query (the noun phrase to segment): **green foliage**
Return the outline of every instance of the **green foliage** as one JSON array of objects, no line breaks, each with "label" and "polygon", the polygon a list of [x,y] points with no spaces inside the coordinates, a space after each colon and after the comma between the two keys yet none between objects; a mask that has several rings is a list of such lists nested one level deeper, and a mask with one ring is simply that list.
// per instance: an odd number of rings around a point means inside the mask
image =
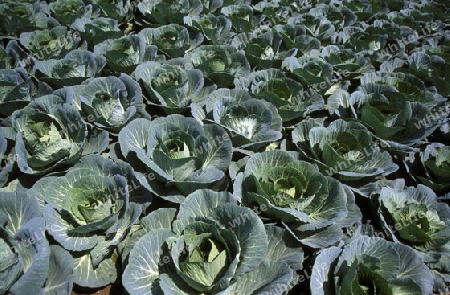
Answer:
[{"label": "green foliage", "polygon": [[56,295],[90,293],[110,288],[124,294],[283,295],[306,294],[427,294],[450,293],[450,106],[450,7],[448,1],[354,0],[136,0],[2,0],[0,6],[0,216],[0,294],[47,294]]}]

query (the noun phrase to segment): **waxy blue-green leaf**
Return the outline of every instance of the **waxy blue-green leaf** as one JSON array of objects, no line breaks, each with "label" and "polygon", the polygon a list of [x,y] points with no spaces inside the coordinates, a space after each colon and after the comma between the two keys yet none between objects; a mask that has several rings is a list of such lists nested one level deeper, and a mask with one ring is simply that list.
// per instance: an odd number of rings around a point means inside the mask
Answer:
[{"label": "waxy blue-green leaf", "polygon": [[272,68],[254,72],[248,77],[235,80],[235,84],[239,88],[249,89],[252,94],[273,104],[278,110],[278,112],[282,118],[283,122],[288,122],[294,119],[304,117],[311,113],[322,109],[324,105],[324,101],[322,97],[313,91],[305,90],[302,84],[286,76],[282,71]]},{"label": "waxy blue-green leaf", "polygon": [[64,250],[61,246],[51,245],[50,248],[51,251],[50,256],[49,272],[45,284],[45,294],[52,295],[66,294],[69,295],[73,287],[73,268],[74,260],[68,251]]},{"label": "waxy blue-green leaf", "polygon": [[41,293],[46,279],[49,268],[50,251],[49,244],[45,236],[45,223],[43,217],[37,217],[30,220],[16,232],[11,243],[14,248],[17,252],[22,268],[23,273],[19,279],[13,284],[9,290],[10,294],[26,294],[27,292],[31,292],[37,294]]},{"label": "waxy blue-green leaf", "polygon": [[241,186],[243,204],[250,207],[255,205],[259,208],[264,208],[264,216],[273,220],[280,220],[300,242],[314,248],[321,248],[335,243],[341,239],[343,233],[341,229],[352,224],[361,218],[361,214],[355,203],[354,195],[333,178],[321,174],[316,167],[309,163],[298,160],[295,156],[283,151],[273,150],[275,151],[267,151],[250,156],[243,172],[242,183],[235,183],[235,187]]},{"label": "waxy blue-green leaf", "polygon": [[224,44],[233,34],[231,31],[232,24],[231,20],[223,15],[207,14],[202,15],[198,15],[188,16],[184,17],[184,24],[192,27],[199,31],[201,31],[206,39],[211,41],[215,45]]},{"label": "waxy blue-green leaf", "polygon": [[83,287],[96,288],[102,287],[108,285],[112,283],[117,279],[118,275],[118,270],[116,264],[117,259],[117,254],[113,252],[112,256],[105,259],[97,266],[94,268],[90,255],[86,254],[80,257],[74,257],[74,274],[73,272],[74,283]]},{"label": "waxy blue-green leaf", "polygon": [[46,84],[29,75],[26,70],[19,67],[12,69],[0,69],[0,83],[1,87],[0,94],[0,113],[5,116],[10,116],[15,110],[23,108],[36,98],[47,94],[51,94],[52,89]]},{"label": "waxy blue-green leaf", "polygon": [[441,256],[448,256],[448,249],[449,245],[448,238],[450,234],[450,223],[448,219],[448,214],[450,214],[450,208],[447,204],[438,202],[436,194],[430,188],[420,184],[415,187],[404,187],[404,180],[397,180],[397,187],[385,187],[381,189],[379,200],[380,205],[378,213],[379,213],[382,225],[393,240],[408,245],[418,251],[422,258],[426,263],[438,261]]},{"label": "waxy blue-green leaf", "polygon": [[5,34],[11,36],[19,36],[21,32],[31,31],[37,29],[45,29],[51,26],[57,25],[57,22],[48,15],[42,7],[28,3],[25,0],[20,2],[14,2],[8,3],[2,2],[0,5],[0,17],[3,21],[0,25],[0,34],[4,35]]}]

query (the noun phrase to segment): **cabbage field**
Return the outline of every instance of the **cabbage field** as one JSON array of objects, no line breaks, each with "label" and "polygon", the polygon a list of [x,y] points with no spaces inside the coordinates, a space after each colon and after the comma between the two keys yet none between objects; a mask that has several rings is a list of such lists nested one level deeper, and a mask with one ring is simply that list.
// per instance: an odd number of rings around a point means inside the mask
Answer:
[{"label": "cabbage field", "polygon": [[450,295],[450,0],[93,0],[0,0],[0,295],[126,294],[131,295],[418,295]]}]

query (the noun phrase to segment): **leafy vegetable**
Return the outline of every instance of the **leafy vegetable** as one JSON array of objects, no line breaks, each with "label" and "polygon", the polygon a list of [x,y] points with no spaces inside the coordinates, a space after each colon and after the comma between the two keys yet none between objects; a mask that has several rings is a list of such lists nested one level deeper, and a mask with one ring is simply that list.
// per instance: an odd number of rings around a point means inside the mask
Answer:
[{"label": "leafy vegetable", "polygon": [[242,77],[250,73],[250,66],[244,54],[238,51],[235,47],[228,45],[219,46],[215,45],[202,45],[185,54],[186,58],[191,60],[194,67],[202,71],[204,76],[214,82],[220,87],[224,87],[231,86],[234,78]]},{"label": "leafy vegetable", "polygon": [[[113,76],[88,79],[81,85],[74,86],[72,89],[73,93],[72,103],[80,108],[86,115],[86,120],[90,123],[113,132],[117,132],[129,122],[133,119],[140,116],[148,116],[144,109],[142,93],[138,83],[127,75],[123,74],[118,78]],[[69,89],[69,95],[72,93]]]},{"label": "leafy vegetable", "polygon": [[174,24],[170,24],[154,28],[146,28],[140,31],[139,35],[144,39],[147,45],[155,44],[159,50],[171,57],[181,57],[187,52],[200,45],[203,41],[203,34],[199,33],[191,33],[183,26]]},{"label": "leafy vegetable", "polygon": [[12,114],[13,126],[16,132],[16,152],[19,158],[18,165],[21,171],[28,174],[44,173],[52,170],[63,164],[72,164],[78,160],[81,155],[83,145],[86,139],[86,126],[84,121],[78,111],[72,106],[64,102],[61,97],[54,95],[47,95],[38,98],[21,110],[17,110]]},{"label": "leafy vegetable", "polygon": [[138,199],[132,197],[131,193],[135,185],[139,188],[146,183],[139,183],[133,170],[125,163],[117,164],[98,155],[91,155],[83,158],[63,176],[51,176],[40,179],[33,187],[30,192],[37,198],[43,211],[46,222],[46,229],[57,242],[70,252],[74,260],[73,276],[75,284],[93,288],[104,286],[116,280],[118,270],[115,262],[117,258],[116,247],[129,229],[138,219],[143,209],[143,204],[137,203]]},{"label": "leafy vegetable", "polygon": [[222,88],[213,92],[208,96],[203,110],[199,109],[201,104],[199,103],[193,106],[193,111],[199,111],[197,118],[201,120],[205,119],[212,121],[226,129],[230,134],[234,146],[239,147],[258,149],[281,138],[281,128],[282,122],[277,110],[271,103],[252,97],[247,91],[239,89],[233,89],[231,90]]},{"label": "leafy vegetable", "polygon": [[320,95],[312,91],[305,91],[302,84],[286,76],[282,71],[275,69],[260,70],[262,71],[253,72],[251,76],[234,80],[237,88],[249,89],[252,94],[271,103],[277,107],[279,115],[282,117],[283,122],[288,122],[294,119],[305,117],[315,111],[321,110],[324,105],[324,100]]},{"label": "leafy vegetable", "polygon": [[[320,171],[326,175],[333,176],[344,182],[361,181],[366,184],[374,181],[377,177],[386,176],[398,169],[398,165],[393,163],[391,155],[375,144],[368,130],[362,124],[355,122],[348,122],[338,119],[326,127],[312,120],[306,120],[299,123],[292,133],[293,140],[302,158],[309,160],[318,165]],[[363,190],[357,190],[361,193],[366,194]]]},{"label": "leafy vegetable", "polygon": [[108,39],[94,47],[94,52],[105,56],[108,64],[112,69],[114,71],[129,73],[133,72],[136,66],[146,61],[154,60],[156,56],[157,47],[153,45],[146,45],[144,39],[138,35],[128,35],[117,39]]},{"label": "leafy vegetable", "polygon": [[223,128],[212,124],[202,125],[194,119],[175,114],[166,117],[158,118],[152,121],[145,119],[135,119],[119,133],[119,141],[122,152],[127,158],[135,154],[138,162],[142,163],[145,167],[146,173],[154,173],[155,177],[149,183],[154,193],[162,198],[173,202],[180,203],[190,193],[202,188],[213,188],[220,189],[227,185],[224,170],[228,168],[232,155],[232,145],[229,137]]},{"label": "leafy vegetable", "polygon": [[36,98],[52,92],[52,89],[45,83],[31,76],[24,70],[20,68],[13,69],[0,69],[0,83],[1,87],[0,92],[0,112],[2,115],[9,116],[14,112],[14,110],[22,108],[29,104],[29,102]]},{"label": "leafy vegetable", "polygon": [[0,275],[2,283],[0,286],[0,292],[5,294],[8,290],[13,294],[21,294],[29,292],[33,292],[37,294],[42,292],[49,268],[49,262],[50,252],[49,243],[45,236],[45,222],[41,212],[36,201],[33,197],[28,197],[22,189],[12,192],[0,192],[0,218],[2,235],[0,239],[1,260],[0,267]]},{"label": "leafy vegetable", "polygon": [[59,60],[51,59],[43,61],[36,61],[36,70],[44,75],[41,79],[51,84],[60,85],[65,85],[66,86],[79,84],[88,78],[94,77],[100,73],[105,65],[106,60],[103,56],[94,54],[86,50],[73,50],[67,54],[64,58]]},{"label": "leafy vegetable", "polygon": [[57,26],[50,29],[40,30],[29,32],[24,32],[20,34],[20,43],[36,57],[40,59],[61,58],[72,50],[80,47],[81,43],[81,39],[79,35],[74,32],[69,31],[66,26]]},{"label": "leafy vegetable", "polygon": [[450,12],[448,0],[417,1],[385,0],[58,0],[2,0],[0,4],[0,237],[0,294],[38,294],[71,295],[90,293],[239,295],[350,294],[446,294],[450,292],[449,208],[450,204]]},{"label": "leafy vegetable", "polygon": [[[281,229],[272,228],[267,232],[262,222],[251,209],[238,206],[229,193],[206,190],[198,190],[187,197],[180,206],[180,211],[176,216],[171,209],[162,209],[152,212],[144,218],[147,222],[162,220],[161,225],[157,226],[145,222],[142,230],[146,232],[136,243],[130,253],[129,262],[124,271],[125,287],[130,294],[155,293],[172,294],[173,290],[184,293],[213,292],[219,294],[228,294],[239,292],[250,294],[257,290],[270,290],[275,288],[277,284],[289,284],[296,279],[295,271],[303,259],[303,251],[295,244],[287,245]],[[275,250],[267,245],[269,239],[277,239],[282,244]],[[269,276],[264,272],[271,271]],[[149,247],[155,251],[149,252]]]},{"label": "leafy vegetable", "polygon": [[243,204],[250,207],[264,208],[263,213],[271,219],[280,219],[283,223],[302,243],[311,247],[322,248],[333,244],[342,239],[342,227],[350,226],[354,222],[359,220],[360,216],[359,210],[356,205],[353,193],[331,177],[322,175],[314,165],[296,159],[295,155],[291,155],[287,152],[274,150],[256,154],[249,158],[244,171],[241,183],[235,181],[235,189],[242,193]]},{"label": "leafy vegetable", "polygon": [[378,292],[385,294],[430,294],[432,290],[432,277],[430,272],[416,253],[410,248],[401,244],[389,242],[379,238],[371,238],[364,236],[355,240],[342,249],[333,247],[322,250],[316,259],[311,276],[311,294],[315,295],[322,294],[362,294]]},{"label": "leafy vegetable", "polygon": [[148,94],[147,103],[160,106],[168,113],[181,112],[186,111],[193,100],[204,93],[204,79],[202,71],[195,69],[186,69],[183,65],[167,63],[163,64],[155,62],[146,62],[138,66],[135,71],[135,76],[143,85]]}]

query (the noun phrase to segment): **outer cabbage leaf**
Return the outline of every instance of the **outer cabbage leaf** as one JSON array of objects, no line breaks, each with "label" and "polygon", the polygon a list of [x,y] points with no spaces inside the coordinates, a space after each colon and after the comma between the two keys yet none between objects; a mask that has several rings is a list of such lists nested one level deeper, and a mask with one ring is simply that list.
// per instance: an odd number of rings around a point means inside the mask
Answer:
[{"label": "outer cabbage leaf", "polygon": [[0,25],[0,32],[9,36],[19,36],[21,32],[31,31],[37,29],[44,29],[51,25],[57,25],[56,21],[52,19],[41,10],[40,7],[31,3],[18,2],[6,3],[2,2],[0,5],[0,17],[3,21]]},{"label": "outer cabbage leaf", "polygon": [[114,19],[110,18],[100,17],[92,19],[86,17],[77,18],[73,23],[72,27],[79,32],[82,38],[87,41],[89,48],[93,49],[95,45],[100,43],[108,39],[117,39],[123,36],[124,32],[119,28],[118,21]]},{"label": "outer cabbage leaf", "polygon": [[279,262],[269,261],[264,261],[255,269],[239,277],[233,285],[221,292],[217,293],[219,295],[245,294],[248,295],[255,294],[256,291],[259,294],[281,294],[290,290],[291,290],[297,279],[295,272],[286,265]]},{"label": "outer cabbage leaf", "polygon": [[439,193],[448,193],[450,190],[450,177],[449,173],[450,157],[450,151],[449,146],[441,143],[431,143],[425,147],[424,151],[418,152],[411,152],[405,159],[405,164],[408,171],[413,179],[426,185]]},{"label": "outer cabbage leaf", "polygon": [[267,69],[252,73],[248,78],[235,79],[235,84],[237,88],[249,89],[252,94],[269,102],[276,106],[283,122],[288,122],[297,118],[304,118],[311,113],[322,109],[324,105],[324,101],[322,97],[316,93],[305,91],[302,84],[286,76],[282,71],[275,69]]},{"label": "outer cabbage leaf", "polygon": [[143,0],[138,4],[138,8],[141,13],[150,20],[158,24],[182,24],[184,16],[194,16],[198,15],[202,12],[203,8],[202,1],[198,0],[172,0],[168,1],[158,0]]},{"label": "outer cabbage leaf", "polygon": [[23,69],[19,68],[13,69],[0,69],[0,115],[9,116],[16,110],[25,107],[29,102],[38,97],[51,93],[52,90],[46,83],[42,82],[31,76]]},{"label": "outer cabbage leaf", "polygon": [[17,40],[10,40],[6,45],[0,44],[0,65],[1,69],[14,69],[20,67],[25,69],[31,72],[33,69],[34,63],[34,59],[28,55],[23,48],[19,46]]},{"label": "outer cabbage leaf", "polygon": [[351,94],[345,91],[340,89],[334,92],[328,99],[328,109],[330,113],[335,113],[344,118],[353,118],[357,119],[371,130],[376,137],[381,139],[388,150],[403,152],[410,151],[419,143],[425,139],[438,128],[440,119],[446,115],[429,109],[426,105],[419,102],[410,101],[394,90],[378,85],[372,88],[378,88],[372,94],[365,91],[357,91]]},{"label": "outer cabbage leaf", "polygon": [[102,0],[95,0],[95,3],[100,6],[102,10],[108,17],[119,21],[123,21],[134,18],[134,14],[136,9],[133,2],[129,0],[120,0],[116,1]]},{"label": "outer cabbage leaf", "polygon": [[225,44],[229,39],[232,35],[231,31],[232,23],[230,19],[222,15],[206,14],[202,15],[186,16],[184,19],[184,23],[189,26],[190,26],[203,33],[203,34],[206,39],[211,41],[213,45]]},{"label": "outer cabbage leaf", "polygon": [[85,16],[89,17],[92,12],[92,5],[87,5],[81,0],[56,0],[56,1],[49,3],[49,9],[53,16],[63,25],[70,25],[77,19],[81,17]]},{"label": "outer cabbage leaf", "polygon": [[287,50],[297,49],[301,53],[306,54],[313,49],[321,49],[321,42],[317,38],[307,35],[305,27],[301,25],[289,24],[277,24],[272,28],[276,31],[281,35],[283,40],[282,49]]},{"label": "outer cabbage leaf", "polygon": [[61,247],[56,245],[50,245],[50,259],[49,270],[47,278],[45,284],[45,294],[50,295],[71,294],[73,286],[73,268],[74,262],[73,258],[68,251]]},{"label": "outer cabbage leaf", "polygon": [[449,237],[450,233],[450,222],[448,218],[450,211],[450,207],[444,203],[438,202],[436,194],[429,188],[420,184],[416,187],[403,187],[404,183],[402,179],[396,187],[385,187],[381,190],[379,199],[380,207],[378,212],[383,226],[394,241],[406,244],[417,250],[425,262],[437,262],[443,256],[450,256],[450,251]]},{"label": "outer cabbage leaf", "polygon": [[391,45],[392,49],[389,48],[388,41],[389,35],[384,31],[378,27],[376,27],[372,26],[365,26],[362,30],[354,29],[348,30],[349,35],[345,36],[345,46],[352,46],[356,52],[363,52],[371,57],[375,61],[381,62],[394,57],[405,57],[405,49],[402,43],[399,42],[398,39],[393,41],[394,45]]},{"label": "outer cabbage leaf", "polygon": [[14,164],[18,161],[18,156],[15,152],[14,145],[15,133],[13,129],[9,127],[1,127],[0,130],[0,187],[4,187],[12,178],[17,169],[15,169],[16,165]]},{"label": "outer cabbage leaf", "polygon": [[[333,73],[333,66],[321,58],[308,56],[305,55],[297,59],[296,57],[287,58],[285,62],[288,70],[292,72],[305,86],[310,85],[324,83],[328,84],[331,88],[331,81]],[[329,89],[320,87],[324,92]]]},{"label": "outer cabbage leaf", "polygon": [[227,6],[221,8],[221,13],[230,19],[234,28],[236,32],[249,32],[256,26],[259,21],[257,16],[253,14],[253,8],[248,5],[240,5],[236,4]]},{"label": "outer cabbage leaf", "polygon": [[356,15],[358,19],[362,21],[370,19],[374,17],[378,17],[387,14],[389,11],[388,7],[385,1],[374,1],[358,0],[354,1],[350,0],[344,0],[342,4],[352,10]]},{"label": "outer cabbage leaf", "polygon": [[287,24],[293,24],[302,26],[306,29],[306,33],[311,36],[320,40],[322,44],[326,44],[330,38],[334,33],[336,29],[332,22],[325,17],[321,15],[316,15],[304,13],[302,14],[297,14],[290,18],[288,20]]},{"label": "outer cabbage leaf", "polygon": [[28,291],[37,294],[42,293],[44,284],[49,268],[49,261],[50,251],[49,244],[45,236],[45,223],[36,201],[33,197],[26,196],[20,189],[14,192],[0,193],[0,229],[2,233],[0,240],[0,251],[1,255],[0,270],[0,276],[2,284],[0,286],[0,291],[3,295],[7,293],[14,294],[27,294]]},{"label": "outer cabbage leaf", "polygon": [[339,30],[352,25],[357,21],[357,17],[353,11],[339,2],[331,4],[318,4],[308,12],[314,16],[324,17],[325,18],[332,23],[336,30]]},{"label": "outer cabbage leaf", "polygon": [[[214,12],[225,4],[226,4],[232,1],[226,0],[201,0],[203,7],[202,15],[209,13],[213,13]],[[244,2],[249,2],[248,0],[246,1],[241,1],[239,0],[235,2],[241,3]]]},{"label": "outer cabbage leaf", "polygon": [[[421,52],[416,52],[408,57],[408,72],[416,76],[421,78],[435,86],[439,93],[444,96],[448,96],[450,93],[450,88],[449,75],[450,67],[444,58],[435,55],[431,55]],[[402,71],[402,69],[398,69],[398,71]]]},{"label": "outer cabbage leaf", "polygon": [[309,8],[311,8],[312,3],[305,1],[298,1],[293,5],[289,5],[292,3],[282,0],[276,0],[274,1],[261,1],[257,3],[253,6],[254,11],[263,15],[262,24],[267,25],[271,25],[282,24],[286,23],[288,19],[297,13],[301,12],[302,10],[305,11]]},{"label": "outer cabbage leaf", "polygon": [[[343,49],[335,45],[330,45],[322,48],[320,52],[320,56],[333,66],[333,68],[344,75],[348,79],[359,76],[364,73],[374,71],[375,67],[372,65],[372,61],[361,53],[356,53],[350,49]],[[317,53],[313,50],[310,55]]]},{"label": "outer cabbage leaf", "polygon": [[276,68],[281,67],[282,61],[288,57],[296,55],[298,50],[297,48],[292,48],[288,50],[283,50],[281,46],[282,44],[282,39],[281,34],[273,30],[270,30],[265,32],[251,33],[253,32],[237,34],[232,40],[232,45],[245,50],[246,56],[251,66],[253,66],[259,69]]},{"label": "outer cabbage leaf", "polygon": [[153,211],[149,214],[141,218],[138,223],[133,226],[125,239],[118,245],[118,249],[122,260],[122,264],[124,265],[128,264],[129,255],[131,251],[139,239],[147,233],[153,230],[158,229],[171,228],[171,225],[177,214],[177,209],[173,208],[160,208]]},{"label": "outer cabbage leaf", "polygon": [[[424,82],[418,77],[408,73],[392,73],[373,72],[364,74],[361,78],[361,88],[365,89],[367,93],[377,92],[381,92],[385,91],[388,92],[392,91],[397,92],[406,97],[406,99],[411,101],[420,102],[430,108],[436,106],[446,100],[440,94],[428,90]],[[380,84],[381,91],[376,87]]]},{"label": "outer cabbage leaf", "polygon": [[86,120],[91,123],[100,128],[108,130],[111,132],[118,132],[124,126],[133,119],[140,116],[148,116],[144,108],[142,91],[138,83],[125,73],[118,77],[111,76],[94,78],[86,80],[82,85],[73,86],[70,90],[66,89],[66,93],[72,100],[72,104],[76,105],[85,115]]},{"label": "outer cabbage leaf", "polygon": [[431,187],[436,186],[435,190],[444,191],[448,191],[450,188],[450,168],[450,147],[442,144],[429,144],[425,149],[422,155],[422,162],[424,166],[427,171],[427,176],[431,179],[436,181],[428,181],[422,178],[421,179],[424,183]]}]

